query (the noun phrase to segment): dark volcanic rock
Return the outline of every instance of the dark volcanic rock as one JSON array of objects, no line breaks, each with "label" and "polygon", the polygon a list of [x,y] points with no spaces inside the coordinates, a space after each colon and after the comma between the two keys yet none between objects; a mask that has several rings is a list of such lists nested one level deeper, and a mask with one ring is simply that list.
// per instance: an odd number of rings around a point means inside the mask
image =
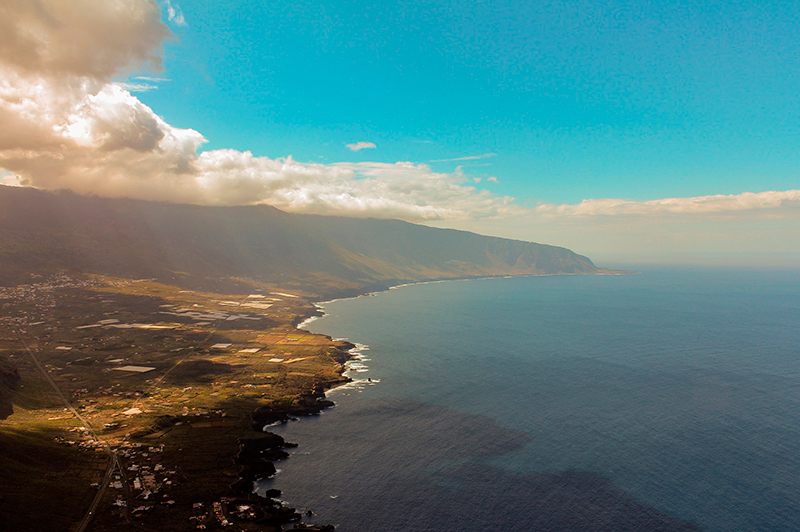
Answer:
[{"label": "dark volcanic rock", "polygon": [[232,487],[239,491],[252,492],[253,482],[259,479],[268,478],[274,475],[276,470],[272,460],[282,459],[288,457],[288,453],[282,449],[295,445],[286,442],[281,436],[271,433],[265,433],[260,438],[246,439],[239,439],[240,448],[235,458],[235,463],[242,466],[239,475],[240,479]]},{"label": "dark volcanic rock", "polygon": [[11,404],[11,399],[14,393],[18,389],[20,382],[20,377],[18,371],[9,364],[7,360],[0,358],[0,420],[5,419],[13,413],[13,408]]},{"label": "dark volcanic rock", "polygon": [[303,523],[298,523],[294,525],[293,530],[304,530],[308,532],[333,532],[335,529],[335,527],[331,525],[315,525]]},{"label": "dark volcanic rock", "polygon": [[314,393],[298,398],[290,404],[279,404],[265,405],[258,408],[250,415],[253,420],[253,428],[258,431],[263,430],[263,427],[278,422],[285,422],[296,416],[301,416],[316,415],[321,411],[334,405],[333,402],[322,398],[324,393],[321,389],[315,389]]},{"label": "dark volcanic rock", "polygon": [[244,438],[239,440],[240,449],[233,461],[242,466],[239,475],[239,479],[231,485],[231,490],[239,496],[228,507],[233,508],[238,508],[244,505],[253,509],[244,513],[229,512],[236,522],[249,521],[264,525],[276,526],[278,530],[284,525],[301,518],[300,514],[293,508],[284,506],[280,501],[276,500],[281,494],[280,490],[273,489],[267,490],[263,497],[253,494],[254,481],[273,476],[276,470],[272,460],[285,458],[289,455],[282,449],[296,446],[287,442],[279,435],[268,432],[254,438]]}]

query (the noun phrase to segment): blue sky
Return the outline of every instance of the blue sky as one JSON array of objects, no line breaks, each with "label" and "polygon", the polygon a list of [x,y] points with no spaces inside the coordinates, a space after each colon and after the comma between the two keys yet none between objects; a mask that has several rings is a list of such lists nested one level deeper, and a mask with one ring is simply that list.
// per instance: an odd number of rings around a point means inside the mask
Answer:
[{"label": "blue sky", "polygon": [[[799,135],[800,25],[797,5],[791,2],[503,2],[382,2],[375,5],[346,1],[306,2],[199,2],[180,4],[186,25],[170,25],[178,39],[167,41],[163,75],[171,80],[137,96],[173,125],[198,129],[209,141],[205,148],[234,148],[273,158],[291,155],[299,161],[428,161],[496,153],[482,160],[430,163],[433,170],[450,171],[460,164],[468,176],[498,178],[499,183],[482,183],[494,192],[530,202],[574,203],[586,198],[617,197],[636,200],[794,188],[797,184]],[[361,140],[376,143],[377,149],[352,152],[344,146]]]},{"label": "blue sky", "polygon": [[0,4],[0,176],[0,183],[107,196],[213,205],[269,204],[291,212],[393,218],[569,247],[605,263],[674,262],[796,266],[800,264],[800,95],[800,9],[792,2],[579,1],[575,2],[358,2],[121,0],[114,2],[41,0]]}]

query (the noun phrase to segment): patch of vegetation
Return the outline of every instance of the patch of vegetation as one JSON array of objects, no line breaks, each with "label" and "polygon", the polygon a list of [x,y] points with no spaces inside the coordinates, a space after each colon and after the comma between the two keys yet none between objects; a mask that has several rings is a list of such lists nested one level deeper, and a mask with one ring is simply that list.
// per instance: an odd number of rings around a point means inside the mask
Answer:
[{"label": "patch of vegetation", "polygon": [[0,432],[0,469],[3,479],[0,483],[0,522],[5,530],[13,531],[68,530],[70,526],[82,518],[96,492],[90,485],[102,477],[106,455],[80,450],[74,446],[55,443],[53,433],[9,429],[5,428]]},{"label": "patch of vegetation", "polygon": [[223,376],[229,375],[234,373],[236,369],[240,369],[244,366],[217,362],[205,359],[197,359],[184,362],[174,367],[168,377],[168,381],[176,384],[199,383],[206,383]]},{"label": "patch of vegetation", "polygon": [[[217,517],[196,516],[196,502],[208,508],[222,497],[250,498],[245,479],[273,471],[261,462],[235,463],[240,443],[260,436],[264,419],[277,415],[280,419],[317,412],[328,404],[319,400],[324,389],[345,381],[341,374],[350,344],[295,329],[294,322],[316,310],[307,299],[283,295],[290,289],[248,281],[236,281],[252,290],[247,296],[201,292],[155,282],[103,277],[74,281],[64,275],[61,289],[45,283],[40,287],[22,288],[3,300],[4,317],[0,315],[0,352],[10,357],[22,380],[12,399],[17,410],[0,425],[3,480],[12,479],[13,488],[2,493],[4,508],[19,507],[12,530],[67,529],[82,517],[94,493],[91,484],[104,476],[107,456],[92,434],[109,443],[125,459],[126,469],[112,480],[123,487],[108,489],[94,517],[92,531],[133,530],[140,524],[151,529],[194,530],[200,517],[212,524]],[[247,530],[272,530],[295,514],[267,501],[255,502],[262,508],[259,518],[245,525]],[[36,501],[52,519],[53,527],[40,526],[26,500]],[[13,331],[20,330],[44,370],[64,396],[58,395]],[[157,487],[146,487],[144,477],[158,464]],[[274,450],[261,456],[265,460],[284,458],[285,451]],[[64,397],[81,416],[80,420],[65,406]],[[145,490],[157,490],[158,497],[145,496]],[[24,456],[42,457],[26,464]],[[49,486],[51,481],[61,483],[56,491]],[[74,494],[70,497],[60,495],[62,488]],[[58,512],[67,503],[71,510]]]}]

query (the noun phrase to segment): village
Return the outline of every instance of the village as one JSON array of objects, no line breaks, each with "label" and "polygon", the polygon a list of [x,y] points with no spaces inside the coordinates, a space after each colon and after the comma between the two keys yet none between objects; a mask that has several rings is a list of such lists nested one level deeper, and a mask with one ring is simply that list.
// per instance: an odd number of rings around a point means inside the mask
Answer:
[{"label": "village", "polygon": [[[179,531],[230,527],[236,530],[271,530],[285,522],[301,522],[300,515],[274,499],[255,496],[238,475],[237,442],[260,437],[253,429],[252,411],[259,406],[305,404],[325,389],[347,381],[341,374],[350,345],[296,329],[294,324],[317,311],[302,295],[254,285],[252,292],[233,297],[181,289],[146,280],[133,281],[99,277],[76,279],[63,275],[34,284],[0,290],[0,352],[20,373],[22,385],[12,416],[2,422],[2,428],[48,436],[51,443],[69,451],[73,465],[69,472],[89,463],[81,500],[97,499],[96,509],[86,530],[115,530],[167,521]],[[44,512],[59,513],[53,500],[44,503]]]}]

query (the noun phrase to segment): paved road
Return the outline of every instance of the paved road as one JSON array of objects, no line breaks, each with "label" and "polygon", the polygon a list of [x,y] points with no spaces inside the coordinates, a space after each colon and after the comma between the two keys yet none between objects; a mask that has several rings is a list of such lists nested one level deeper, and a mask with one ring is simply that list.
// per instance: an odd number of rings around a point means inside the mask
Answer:
[{"label": "paved road", "polygon": [[[111,483],[112,477],[115,470],[119,471],[122,479],[127,503],[126,518],[130,522],[130,517],[132,498],[130,492],[130,487],[125,478],[125,474],[116,452],[103,440],[103,448],[109,456],[109,464],[103,480],[100,485],[97,493],[88,510],[74,532],[84,532],[94,516],[98,506]],[[19,330],[15,328],[15,332],[39,370],[66,406],[70,410],[86,429],[94,441],[101,441],[90,424],[72,405],[40,362]],[[208,341],[218,328],[227,318],[217,321],[203,340],[199,342],[194,346],[180,359],[154,382],[150,387],[153,388],[164,380],[175,368],[192,355],[197,349]],[[238,308],[247,300],[246,295],[239,303]],[[142,399],[140,398],[134,402],[134,406],[139,405]],[[145,527],[138,526],[137,528],[145,529]]]},{"label": "paved road", "polygon": [[[121,467],[116,453],[107,443],[103,442],[104,449],[109,456],[108,466],[102,483],[101,483],[97,493],[88,510],[74,532],[84,532],[94,516],[96,510],[110,484],[114,470]],[[15,333],[25,348],[39,370],[62,401],[69,410],[81,423],[95,441],[101,441],[88,421],[75,409],[43,366],[19,330],[15,328]]]}]

